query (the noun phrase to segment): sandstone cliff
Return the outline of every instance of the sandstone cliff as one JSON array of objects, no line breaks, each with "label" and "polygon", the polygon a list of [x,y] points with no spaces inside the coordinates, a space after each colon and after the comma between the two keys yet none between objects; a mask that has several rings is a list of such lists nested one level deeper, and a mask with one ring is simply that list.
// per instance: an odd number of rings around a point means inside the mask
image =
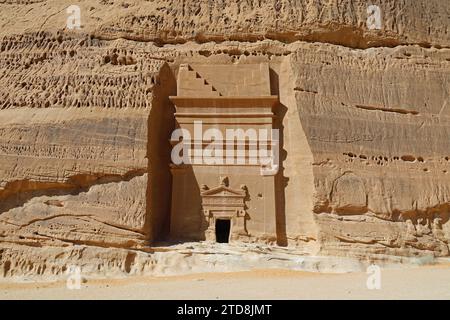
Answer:
[{"label": "sandstone cliff", "polygon": [[[167,99],[176,89],[175,76],[180,63],[227,64],[269,63],[273,76],[272,90],[280,97],[279,125],[282,130],[282,203],[284,215],[284,242],[312,253],[365,257],[375,255],[448,255],[450,194],[450,33],[450,3],[438,0],[379,0],[383,22],[382,30],[368,30],[366,25],[368,0],[317,0],[181,1],[93,0],[80,2],[82,29],[66,30],[67,9],[73,2],[64,0],[2,0],[0,4],[0,260],[5,276],[30,271],[45,272],[28,266],[39,260],[50,265],[59,252],[71,251],[63,257],[71,261],[93,261],[92,249],[102,253],[104,264],[117,265],[124,270],[130,268],[129,250],[145,251],[149,244],[167,233],[167,213],[170,207],[169,138],[173,126],[173,109]],[[52,273],[63,272],[59,266]]]}]

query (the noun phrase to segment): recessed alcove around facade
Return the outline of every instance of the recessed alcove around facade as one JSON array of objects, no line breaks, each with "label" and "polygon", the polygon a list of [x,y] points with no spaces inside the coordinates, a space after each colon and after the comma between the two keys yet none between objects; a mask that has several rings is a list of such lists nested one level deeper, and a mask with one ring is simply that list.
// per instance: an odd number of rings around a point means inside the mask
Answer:
[{"label": "recessed alcove around facade", "polygon": [[[260,64],[228,65],[180,65],[177,84],[177,96],[170,97],[176,109],[175,117],[177,129],[183,130],[183,138],[173,137],[171,141],[173,148],[182,149],[183,159],[189,160],[180,162],[174,161],[171,166],[173,180],[170,225],[170,237],[174,239],[222,241],[223,233],[216,230],[217,226],[221,228],[229,222],[229,237],[230,241],[260,238],[277,240],[275,178],[278,171],[279,138],[274,127],[275,111],[278,104],[278,96],[271,95],[270,69],[267,63]],[[213,156],[213,160],[208,159],[207,155]]]}]

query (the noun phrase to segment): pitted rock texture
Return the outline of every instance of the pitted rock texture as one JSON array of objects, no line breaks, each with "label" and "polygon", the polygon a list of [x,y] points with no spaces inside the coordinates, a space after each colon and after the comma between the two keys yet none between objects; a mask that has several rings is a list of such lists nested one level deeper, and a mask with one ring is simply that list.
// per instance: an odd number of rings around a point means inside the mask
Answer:
[{"label": "pitted rock texture", "polygon": [[[118,44],[107,48],[106,43],[88,36],[57,33],[38,32],[29,34],[5,36],[1,42],[1,92],[2,102],[0,124],[0,192],[2,219],[2,236],[7,241],[41,246],[45,243],[88,243],[100,246],[125,247],[145,245],[149,237],[147,225],[148,124],[151,104],[154,98],[153,89],[158,82],[159,74],[164,62],[159,59],[141,59],[138,64],[131,56],[145,55],[145,52],[135,53]],[[120,62],[133,60],[133,65]]]},{"label": "pitted rock texture", "polygon": [[[299,247],[305,253],[368,257],[448,255],[450,195],[450,107],[449,103],[450,65],[449,4],[445,1],[381,1],[383,29],[369,31],[366,26],[368,1],[267,1],[84,1],[80,3],[82,30],[66,30],[67,7],[74,3],[64,0],[19,1],[9,0],[0,2],[0,246],[17,253],[12,255],[0,254],[5,276],[12,276],[10,265],[34,262],[33,249],[50,250],[52,254],[37,258],[40,262],[78,246],[102,247],[103,254],[125,269],[128,250],[142,249],[166,234],[170,183],[168,175],[169,136],[174,127],[172,106],[168,102],[168,96],[176,94],[174,82],[180,63],[235,64],[268,63],[271,70],[272,89],[280,98],[279,124],[282,129],[282,170],[280,178],[284,185],[280,199],[285,219],[283,229],[286,244]],[[94,259],[92,254],[82,259]]]},{"label": "pitted rock texture", "polygon": [[[334,43],[354,47],[391,46],[402,44],[410,44],[435,45],[445,47],[450,45],[449,28],[449,11],[448,2],[437,0],[385,0],[376,2],[363,0],[326,1],[310,0],[265,0],[211,1],[169,0],[147,1],[133,0],[121,1],[92,0],[80,2],[83,29],[101,38],[114,39],[123,38],[161,43],[181,43],[193,40],[200,42],[229,40],[250,41],[257,41],[265,38],[291,42],[298,40]],[[8,0],[2,6],[2,14],[5,22],[2,26],[2,34],[20,33],[32,29],[56,31],[65,27],[67,19],[66,8],[75,3],[66,0],[20,1]],[[382,30],[368,31],[366,24],[368,15],[367,8],[374,3],[380,7],[382,15]],[[29,18],[35,17],[37,11],[42,15],[37,23]]]}]

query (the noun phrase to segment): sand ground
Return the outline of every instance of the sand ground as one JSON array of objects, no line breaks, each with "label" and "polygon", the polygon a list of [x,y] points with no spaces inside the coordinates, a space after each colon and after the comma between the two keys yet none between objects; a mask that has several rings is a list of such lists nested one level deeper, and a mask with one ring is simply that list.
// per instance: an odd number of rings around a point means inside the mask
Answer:
[{"label": "sand ground", "polygon": [[159,299],[168,299],[172,300],[183,299],[450,299],[450,264],[402,269],[381,270],[381,290],[369,290],[366,283],[369,275],[365,273],[327,274],[280,270],[257,270],[249,272],[221,273],[166,277],[131,277],[124,279],[117,279],[89,280],[78,290],[68,290],[65,282],[41,283],[0,283],[0,299]]}]

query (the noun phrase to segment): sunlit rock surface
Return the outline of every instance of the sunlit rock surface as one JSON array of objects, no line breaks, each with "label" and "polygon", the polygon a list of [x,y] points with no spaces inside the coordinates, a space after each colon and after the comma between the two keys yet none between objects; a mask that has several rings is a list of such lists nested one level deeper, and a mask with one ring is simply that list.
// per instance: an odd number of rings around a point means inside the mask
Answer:
[{"label": "sunlit rock surface", "polygon": [[277,239],[248,238],[248,242],[288,245],[303,255],[314,254],[399,261],[397,257],[448,256],[450,195],[450,64],[449,3],[445,1],[381,1],[382,30],[368,30],[366,25],[368,1],[317,1],[85,1],[80,4],[82,29],[69,31],[66,27],[68,0],[2,1],[0,5],[0,268],[5,276],[25,274],[57,274],[65,272],[64,264],[54,264],[59,257],[79,255],[81,262],[116,266],[121,270],[133,270],[137,257],[153,255],[150,247],[168,238],[172,187],[169,138],[174,127],[174,109],[168,97],[176,94],[176,81],[180,64],[217,65],[269,64],[272,93],[280,98],[276,122],[281,131],[281,169],[277,181],[283,186],[277,195]]}]

